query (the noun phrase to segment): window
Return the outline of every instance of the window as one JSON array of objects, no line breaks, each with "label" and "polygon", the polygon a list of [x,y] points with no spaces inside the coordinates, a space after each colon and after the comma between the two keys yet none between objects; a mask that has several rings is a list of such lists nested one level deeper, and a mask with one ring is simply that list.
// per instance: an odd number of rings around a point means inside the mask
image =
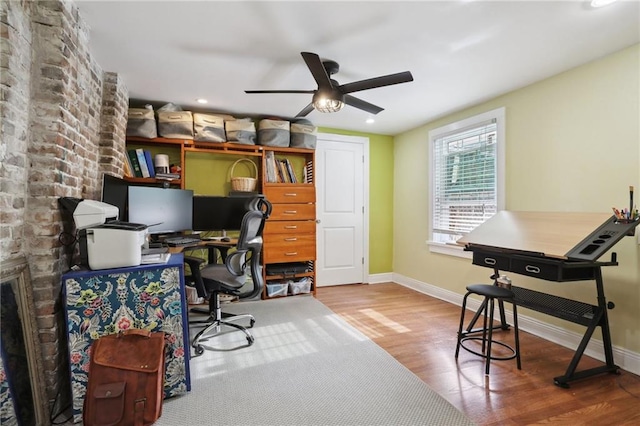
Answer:
[{"label": "window", "polygon": [[429,149],[431,161],[429,171],[431,196],[430,205],[430,240],[431,250],[459,254],[460,250],[458,245],[454,251],[446,247],[454,247],[455,241],[478,226],[504,207],[504,108],[495,110],[438,128],[429,132]]}]

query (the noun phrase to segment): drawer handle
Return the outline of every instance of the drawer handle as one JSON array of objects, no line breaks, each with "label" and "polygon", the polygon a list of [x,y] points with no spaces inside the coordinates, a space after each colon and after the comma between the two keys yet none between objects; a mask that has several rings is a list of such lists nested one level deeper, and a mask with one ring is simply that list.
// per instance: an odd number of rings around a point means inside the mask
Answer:
[{"label": "drawer handle", "polygon": [[297,214],[297,211],[295,210],[288,210],[283,212],[285,213],[283,214]]},{"label": "drawer handle", "polygon": [[536,273],[536,274],[540,273],[540,268],[536,266],[528,265],[526,265],[525,268],[526,271],[532,273]]},{"label": "drawer handle", "polygon": [[295,225],[292,225],[288,226],[284,226],[284,229],[297,229],[297,226]]},{"label": "drawer handle", "polygon": [[286,196],[290,196],[294,197],[297,196],[297,193],[287,193],[283,194]]},{"label": "drawer handle", "polygon": [[288,241],[297,241],[298,239],[294,237],[295,238],[286,238],[283,240]]},{"label": "drawer handle", "polygon": [[285,253],[285,256],[294,256],[298,254],[297,252],[288,252],[290,253]]},{"label": "drawer handle", "polygon": [[493,258],[486,258],[485,257],[484,262],[489,265],[494,265],[496,264],[496,260]]}]

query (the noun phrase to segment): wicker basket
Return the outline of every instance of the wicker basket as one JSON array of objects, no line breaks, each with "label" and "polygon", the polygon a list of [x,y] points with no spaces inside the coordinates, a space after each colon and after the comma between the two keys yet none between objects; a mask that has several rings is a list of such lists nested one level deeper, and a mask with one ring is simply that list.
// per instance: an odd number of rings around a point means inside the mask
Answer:
[{"label": "wicker basket", "polygon": [[[233,163],[230,172],[230,176],[231,188],[233,191],[250,192],[255,190],[257,179],[258,172],[256,164],[252,160],[244,159],[239,159]],[[248,162],[252,166],[254,173],[255,177],[234,177],[234,172],[236,165],[242,162]]]}]

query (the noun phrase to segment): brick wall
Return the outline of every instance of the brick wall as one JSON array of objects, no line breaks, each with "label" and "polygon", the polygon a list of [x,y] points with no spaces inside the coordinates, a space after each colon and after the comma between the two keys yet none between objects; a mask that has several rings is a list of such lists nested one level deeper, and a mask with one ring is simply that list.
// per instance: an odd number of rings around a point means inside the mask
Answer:
[{"label": "brick wall", "polygon": [[93,199],[99,199],[102,171],[121,176],[123,168],[128,92],[117,74],[102,71],[88,50],[89,30],[79,16],[77,8],[71,1],[22,1],[2,2],[0,15],[2,51],[0,86],[1,135],[3,140],[0,150],[0,261],[24,255],[28,258],[45,373],[47,396],[53,400],[59,391],[63,399],[68,397],[66,337],[61,292],[60,277],[68,268],[70,250],[61,244],[59,236],[67,224],[59,209],[58,198],[65,196]]}]

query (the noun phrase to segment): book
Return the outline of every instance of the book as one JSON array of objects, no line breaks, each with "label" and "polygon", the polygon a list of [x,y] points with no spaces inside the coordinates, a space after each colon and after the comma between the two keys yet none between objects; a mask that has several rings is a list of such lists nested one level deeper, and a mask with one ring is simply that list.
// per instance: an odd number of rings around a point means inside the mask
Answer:
[{"label": "book", "polygon": [[126,177],[132,177],[133,175],[131,170],[130,163],[128,160],[128,154],[127,156],[126,154],[125,159],[123,166],[123,176]]},{"label": "book", "polygon": [[297,179],[290,161],[288,160],[290,159],[284,159],[286,160],[282,160],[285,162],[286,168],[288,172],[289,180],[292,183],[297,183]]},{"label": "book", "polygon": [[141,171],[142,177],[146,178],[150,177],[150,175],[145,156],[143,148],[139,148],[135,150]]},{"label": "book", "polygon": [[289,179],[288,178],[288,172],[286,169],[286,165],[284,160],[279,160],[277,164],[278,164],[280,175],[280,181],[283,183],[291,183]]},{"label": "book", "polygon": [[149,174],[151,178],[155,177],[155,170],[154,165],[150,151],[146,150],[144,150],[145,159],[146,161],[147,167],[149,170]]},{"label": "book", "polygon": [[135,177],[143,177],[142,174],[138,160],[137,154],[135,149],[131,149],[127,151],[130,162],[132,167],[133,173]]},{"label": "book", "polygon": [[169,180],[180,179],[181,175],[178,173],[156,173],[155,176],[156,179]]}]

